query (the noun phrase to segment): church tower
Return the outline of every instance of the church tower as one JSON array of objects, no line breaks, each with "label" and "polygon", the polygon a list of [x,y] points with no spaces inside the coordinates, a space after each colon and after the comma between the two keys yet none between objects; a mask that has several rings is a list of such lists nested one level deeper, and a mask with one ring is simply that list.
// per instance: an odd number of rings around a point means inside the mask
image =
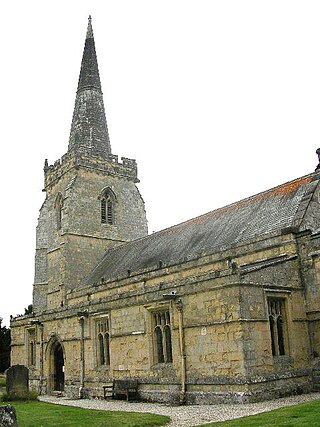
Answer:
[{"label": "church tower", "polygon": [[40,211],[37,229],[33,302],[35,312],[61,307],[66,304],[66,292],[79,286],[109,248],[147,235],[147,222],[143,200],[136,185],[138,182],[136,161],[123,157],[118,162],[118,156],[112,154],[105,113],[91,20],[89,16],[88,25],[78,85],[67,153],[52,165],[45,161],[44,172],[44,188],[46,198]]}]

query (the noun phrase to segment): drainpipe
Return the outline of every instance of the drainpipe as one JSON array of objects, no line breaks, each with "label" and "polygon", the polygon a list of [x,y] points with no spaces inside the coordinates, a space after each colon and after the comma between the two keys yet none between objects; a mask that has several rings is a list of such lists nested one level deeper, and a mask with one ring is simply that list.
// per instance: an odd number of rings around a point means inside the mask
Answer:
[{"label": "drainpipe", "polygon": [[178,315],[179,337],[180,350],[181,366],[181,379],[180,400],[180,404],[184,404],[186,399],[186,363],[185,344],[183,324],[183,305],[181,299],[176,300],[176,306],[178,311]]},{"label": "drainpipe", "polygon": [[84,320],[85,320],[84,316],[80,316],[79,318],[80,330],[80,377],[79,398],[83,398],[84,381],[85,375],[85,369],[84,348]]},{"label": "drainpipe", "polygon": [[44,326],[42,322],[40,325],[40,394],[42,394],[43,382],[43,373],[44,375],[43,368],[43,358],[44,354],[43,350],[44,342],[43,344]]}]

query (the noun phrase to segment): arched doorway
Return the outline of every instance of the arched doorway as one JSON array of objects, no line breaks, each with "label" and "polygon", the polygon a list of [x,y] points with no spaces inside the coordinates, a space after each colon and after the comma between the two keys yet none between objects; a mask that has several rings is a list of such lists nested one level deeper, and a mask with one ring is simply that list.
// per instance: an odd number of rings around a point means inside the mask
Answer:
[{"label": "arched doorway", "polygon": [[51,348],[51,389],[54,391],[64,391],[64,354],[62,346],[60,342],[56,340],[53,344]]}]

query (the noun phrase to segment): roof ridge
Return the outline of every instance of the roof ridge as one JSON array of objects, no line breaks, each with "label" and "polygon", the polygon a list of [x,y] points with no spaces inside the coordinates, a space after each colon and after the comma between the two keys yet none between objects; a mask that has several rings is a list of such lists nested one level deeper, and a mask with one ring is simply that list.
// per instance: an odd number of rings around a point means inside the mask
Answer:
[{"label": "roof ridge", "polygon": [[271,192],[293,183],[300,181],[304,179],[310,178],[316,174],[316,172],[310,173],[286,182],[262,191],[255,194],[236,201],[226,205],[220,207],[213,210],[181,222],[182,223],[175,224],[171,226],[155,232],[151,235],[145,236],[136,240],[144,239],[156,234],[158,234],[166,231],[183,225],[191,221],[205,217],[209,215],[231,207],[237,204],[245,202],[267,193]]}]

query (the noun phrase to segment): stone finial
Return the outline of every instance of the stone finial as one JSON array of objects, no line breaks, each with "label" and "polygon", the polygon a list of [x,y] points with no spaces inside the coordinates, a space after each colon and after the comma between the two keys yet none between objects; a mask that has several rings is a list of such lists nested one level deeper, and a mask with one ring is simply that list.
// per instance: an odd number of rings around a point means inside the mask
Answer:
[{"label": "stone finial", "polygon": [[87,39],[89,38],[93,38],[92,20],[92,19],[90,14],[88,18],[88,24],[86,37]]},{"label": "stone finial", "polygon": [[316,151],[316,153],[318,156],[318,164],[315,170],[315,171],[319,171],[320,169],[320,149],[319,147]]}]

